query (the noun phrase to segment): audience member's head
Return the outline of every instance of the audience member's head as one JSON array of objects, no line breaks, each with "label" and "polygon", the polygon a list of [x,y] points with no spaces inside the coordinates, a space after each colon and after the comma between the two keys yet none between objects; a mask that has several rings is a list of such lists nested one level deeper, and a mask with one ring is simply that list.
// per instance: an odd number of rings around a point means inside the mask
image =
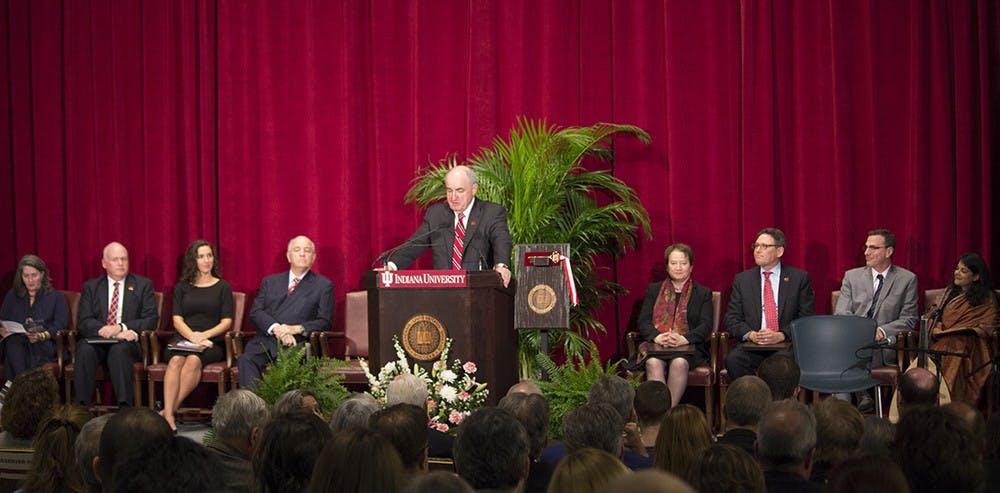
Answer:
[{"label": "audience member's head", "polygon": [[650,426],[658,426],[671,406],[671,395],[667,386],[662,382],[654,380],[647,380],[639,385],[635,390],[634,407],[639,425],[644,428]]},{"label": "audience member's head", "polygon": [[427,383],[423,378],[412,374],[401,374],[390,382],[386,390],[386,407],[402,403],[414,405],[426,409],[428,397]]},{"label": "audience member's head", "polygon": [[316,461],[324,447],[332,438],[332,432],[323,420],[309,412],[301,411],[276,416],[265,425],[260,441],[252,457],[252,464],[258,491],[262,493],[275,493],[287,491],[303,491],[309,483]]},{"label": "audience member's head", "polygon": [[513,415],[505,410],[493,407],[484,407],[467,417],[459,428],[458,435],[454,444],[454,462],[458,474],[477,490],[483,489],[514,490],[528,474],[529,462],[529,445],[526,431]]},{"label": "audience member's head", "polygon": [[758,375],[768,386],[771,391],[772,400],[776,401],[791,398],[796,395],[801,374],[800,368],[793,358],[781,353],[776,353],[763,360],[758,369]]},{"label": "audience member's head", "polygon": [[212,411],[212,425],[216,439],[236,448],[249,456],[260,439],[260,435],[270,415],[266,402],[254,393],[244,389],[235,389],[219,397]]},{"label": "audience member's head", "polygon": [[846,459],[831,471],[824,492],[833,493],[866,493],[870,492],[887,493],[910,493],[910,489],[900,467],[886,456],[878,455],[861,455]]},{"label": "audience member's head", "polygon": [[150,446],[162,445],[173,437],[173,432],[165,420],[157,413],[147,408],[126,408],[121,409],[109,418],[101,434],[98,455],[94,460],[94,470],[105,491],[114,491],[111,486],[115,484],[114,472],[118,463],[133,451]]},{"label": "audience member's head", "polygon": [[684,478],[691,485],[699,492],[708,493],[765,493],[766,489],[763,475],[759,465],[751,455],[741,448],[733,445],[721,444],[714,444],[701,453],[694,456]]},{"label": "audience member's head", "polygon": [[985,419],[980,411],[967,403],[958,401],[953,401],[942,406],[943,409],[958,417],[969,429],[974,439],[980,443],[980,448],[985,452],[986,443],[985,441],[987,432]]},{"label": "audience member's head", "polygon": [[422,408],[409,404],[398,404],[376,412],[370,416],[370,428],[382,436],[395,447],[402,462],[402,467],[412,474],[418,471],[426,470],[428,444],[427,439],[428,423],[427,414]]},{"label": "audience member's head", "polygon": [[611,405],[622,417],[624,422],[628,422],[632,417],[633,411],[633,404],[635,396],[635,390],[630,382],[620,377],[613,375],[603,375],[591,385],[589,392],[588,401],[589,404],[605,403]]},{"label": "audience member's head", "polygon": [[857,447],[857,454],[862,455],[889,455],[889,447],[894,438],[894,427],[887,418],[872,415],[864,417],[864,431]]},{"label": "audience member's head", "polygon": [[755,428],[766,408],[772,401],[770,388],[760,377],[749,375],[735,379],[729,386],[722,411],[726,418],[726,428]]},{"label": "audience member's head", "polygon": [[3,400],[3,406],[0,412],[0,427],[16,438],[28,440],[34,438],[41,422],[45,420],[52,412],[55,406],[59,403],[58,384],[53,376],[46,369],[37,368],[20,373],[13,381]]},{"label": "audience member's head", "polygon": [[94,458],[98,456],[101,436],[104,428],[111,415],[107,414],[92,419],[83,425],[76,439],[74,447],[75,457],[75,462],[88,491],[95,493],[101,491],[101,485],[95,474],[93,467]]},{"label": "audience member's head", "polygon": [[773,402],[767,409],[758,424],[757,435],[758,458],[764,471],[775,470],[798,473],[804,479],[808,479],[811,470],[816,442],[816,420],[811,410],[803,404],[791,399]]},{"label": "audience member's head", "polygon": [[463,479],[455,473],[447,471],[436,471],[413,478],[406,484],[401,493],[474,493],[472,487]]},{"label": "audience member's head", "polygon": [[180,493],[217,491],[226,486],[219,475],[217,459],[203,446],[187,438],[174,436],[161,443],[148,443],[122,456],[114,470],[112,487],[107,491],[138,493]]},{"label": "audience member's head", "polygon": [[542,390],[538,384],[531,380],[521,380],[510,387],[507,392],[507,395],[514,393],[537,394],[541,395],[543,394]]},{"label": "audience member's head", "polygon": [[662,421],[655,446],[654,466],[679,476],[684,475],[693,458],[709,447],[713,441],[713,437],[704,413],[698,408],[688,404],[681,404],[669,410]]},{"label": "audience member's head", "polygon": [[610,483],[605,491],[609,493],[697,493],[693,488],[677,476],[658,469],[647,469],[619,477]]},{"label": "audience member's head", "polygon": [[891,447],[893,458],[901,468],[910,485],[910,490],[915,493],[950,491],[981,491],[985,478],[979,441],[958,417],[936,406],[921,405],[909,407],[903,413],[897,425],[895,439]]},{"label": "audience member's head", "polygon": [[547,493],[601,493],[612,480],[629,473],[628,469],[624,465],[619,458],[604,451],[591,448],[584,448],[569,453],[560,461],[552,474]]},{"label": "audience member's head", "polygon": [[568,411],[564,414],[562,428],[563,434],[562,439],[568,452],[584,448],[594,448],[606,451],[616,456],[621,456],[623,439],[622,433],[626,422],[611,405],[604,403],[595,404],[589,403]]},{"label": "audience member's head", "polygon": [[817,403],[812,407],[816,420],[816,432],[817,436],[815,462],[836,465],[843,461],[857,449],[864,432],[864,419],[861,413],[851,404],[847,401],[838,399],[828,398]]},{"label": "audience member's head", "polygon": [[83,492],[88,490],[75,459],[75,443],[81,429],[91,418],[91,414],[84,408],[76,405],[69,404],[56,407],[48,418],[40,425],[37,436],[33,444],[34,453],[31,466],[23,485],[23,491],[34,492],[56,491]]},{"label": "audience member's head", "polygon": [[550,410],[547,400],[540,394],[518,393],[511,393],[501,399],[499,403],[499,407],[508,411],[523,425],[527,433],[530,447],[529,455],[532,460],[538,459],[542,450],[548,441]]},{"label": "audience member's head", "polygon": [[346,430],[366,427],[372,414],[379,409],[377,402],[370,394],[360,393],[352,396],[344,401],[336,410],[331,421],[331,428],[335,433]]},{"label": "audience member's head", "polygon": [[365,429],[354,429],[335,434],[332,439],[323,449],[316,463],[308,491],[312,493],[339,492],[378,493],[399,491],[403,484],[403,466],[396,450],[388,440],[378,433]]},{"label": "audience member's head", "polygon": [[312,391],[301,389],[293,389],[284,393],[278,398],[273,407],[273,412],[275,416],[295,412],[303,411],[313,413],[322,419],[323,415],[318,400]]},{"label": "audience member's head", "polygon": [[928,405],[936,405],[938,401],[939,380],[935,374],[924,368],[915,367],[908,370],[900,377],[899,387],[899,405],[901,408],[905,406]]}]

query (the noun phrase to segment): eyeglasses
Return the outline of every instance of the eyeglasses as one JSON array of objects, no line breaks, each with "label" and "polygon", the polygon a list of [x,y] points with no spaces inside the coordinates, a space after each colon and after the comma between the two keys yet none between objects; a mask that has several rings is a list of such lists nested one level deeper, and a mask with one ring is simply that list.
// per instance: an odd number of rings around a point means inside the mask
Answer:
[{"label": "eyeglasses", "polygon": [[756,250],[759,248],[764,249],[773,248],[771,247],[776,247],[779,245],[774,244],[754,243],[753,242],[750,246],[751,250]]}]

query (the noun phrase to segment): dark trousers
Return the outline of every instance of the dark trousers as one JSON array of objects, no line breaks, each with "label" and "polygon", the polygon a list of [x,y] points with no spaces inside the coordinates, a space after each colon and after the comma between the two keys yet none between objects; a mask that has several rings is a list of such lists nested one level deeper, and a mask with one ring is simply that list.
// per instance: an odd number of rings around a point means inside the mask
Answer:
[{"label": "dark trousers", "polygon": [[138,342],[120,342],[112,344],[98,344],[92,345],[81,339],[77,344],[76,356],[74,370],[74,389],[77,402],[86,407],[90,405],[93,398],[96,382],[96,371],[99,363],[105,368],[110,379],[116,396],[116,401],[119,405],[134,406],[133,377],[133,364],[141,360],[141,352]]},{"label": "dark trousers", "polygon": [[55,344],[51,340],[43,341],[31,344],[26,335],[22,334],[12,334],[0,341],[0,354],[2,355],[5,379],[11,381],[21,373],[30,369],[41,366],[42,363],[55,360]]},{"label": "dark trousers", "polygon": [[744,348],[744,344],[740,343],[735,346],[728,354],[725,361],[725,366],[729,374],[728,378],[730,383],[740,377],[748,375],[755,375],[758,368],[764,359],[774,354],[782,354],[790,358],[794,358],[793,354],[788,351],[762,350],[748,350]]},{"label": "dark trousers", "polygon": [[239,372],[239,386],[249,390],[253,390],[257,389],[263,371],[270,363],[276,359],[277,349],[274,336],[263,335],[255,337],[247,345],[244,353],[238,359],[237,364]]}]

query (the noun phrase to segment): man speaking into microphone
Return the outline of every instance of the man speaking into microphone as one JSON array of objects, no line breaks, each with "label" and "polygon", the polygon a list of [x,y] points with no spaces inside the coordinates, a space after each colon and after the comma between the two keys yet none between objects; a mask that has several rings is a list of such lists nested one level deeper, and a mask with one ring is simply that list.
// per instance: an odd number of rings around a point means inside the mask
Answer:
[{"label": "man speaking into microphone", "polygon": [[498,204],[475,198],[479,181],[471,168],[459,165],[451,169],[445,176],[446,202],[434,204],[428,208],[421,226],[404,244],[390,255],[386,264],[387,270],[406,269],[429,247],[433,253],[433,268],[440,270],[478,270],[493,269],[501,275],[505,288],[509,284],[511,273],[509,265],[512,249],[512,241],[507,224],[505,209]]}]

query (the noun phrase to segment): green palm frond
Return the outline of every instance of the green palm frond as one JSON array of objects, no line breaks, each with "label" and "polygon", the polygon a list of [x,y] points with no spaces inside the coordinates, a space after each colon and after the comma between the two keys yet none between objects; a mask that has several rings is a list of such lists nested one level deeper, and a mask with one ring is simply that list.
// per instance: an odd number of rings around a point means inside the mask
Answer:
[{"label": "green palm frond", "polygon": [[[478,183],[477,197],[504,205],[508,214],[508,225],[514,244],[551,243],[569,243],[581,304],[571,310],[571,333],[551,330],[552,347],[561,347],[569,356],[581,356],[587,354],[583,341],[596,331],[603,331],[604,327],[594,316],[604,302],[625,289],[603,278],[608,270],[597,267],[600,256],[616,257],[635,247],[640,235],[651,238],[648,214],[634,190],[605,169],[592,170],[581,163],[586,158],[594,158],[598,162],[613,159],[612,139],[618,135],[632,136],[647,144],[651,137],[638,126],[600,123],[591,126],[560,128],[540,120],[519,118],[506,137],[498,137],[463,163],[477,171]],[[423,206],[444,198],[444,177],[448,170],[459,162],[454,154],[419,170],[405,201]],[[522,373],[531,373],[537,351],[537,334],[522,332],[521,345]]]}]

